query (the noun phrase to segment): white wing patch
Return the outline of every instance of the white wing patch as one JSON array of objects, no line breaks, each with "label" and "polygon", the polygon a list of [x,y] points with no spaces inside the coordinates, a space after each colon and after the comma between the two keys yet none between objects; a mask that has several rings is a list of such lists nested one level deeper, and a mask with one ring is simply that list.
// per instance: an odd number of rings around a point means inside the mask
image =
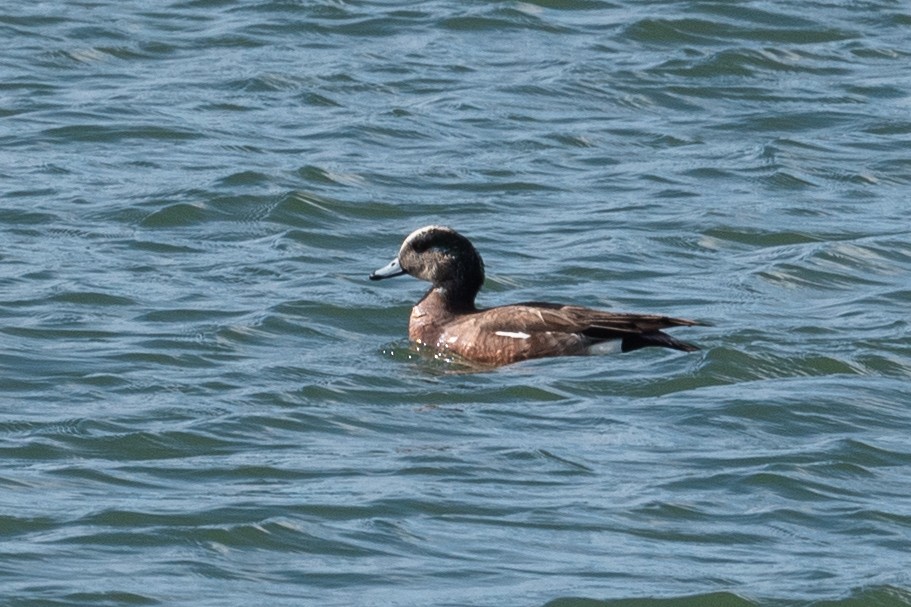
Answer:
[{"label": "white wing patch", "polygon": [[517,339],[527,339],[531,336],[527,333],[521,332],[497,331],[494,333],[499,336],[507,337]]}]

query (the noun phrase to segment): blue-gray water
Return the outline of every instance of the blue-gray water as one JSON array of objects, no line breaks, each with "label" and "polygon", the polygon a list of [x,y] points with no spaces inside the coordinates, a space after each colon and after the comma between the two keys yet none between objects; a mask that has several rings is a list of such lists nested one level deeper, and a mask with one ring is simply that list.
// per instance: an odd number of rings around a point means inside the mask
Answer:
[{"label": "blue-gray water", "polygon": [[[156,605],[637,606],[911,605],[911,33],[911,9],[905,1],[681,1],[586,0],[373,2],[233,0],[6,3],[0,10],[0,597],[3,605]],[[485,373],[468,373],[408,351],[407,312],[426,286],[406,277],[375,284],[366,275],[389,260],[408,231],[433,222],[453,225],[475,240],[489,268],[482,304],[538,299],[698,318],[713,326],[674,331],[704,348],[697,355],[650,349],[622,356],[541,360]]]}]

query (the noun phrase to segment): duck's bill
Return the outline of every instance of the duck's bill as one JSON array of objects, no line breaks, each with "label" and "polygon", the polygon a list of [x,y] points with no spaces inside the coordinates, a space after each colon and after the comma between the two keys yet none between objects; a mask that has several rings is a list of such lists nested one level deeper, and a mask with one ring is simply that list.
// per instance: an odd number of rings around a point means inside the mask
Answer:
[{"label": "duck's bill", "polygon": [[378,280],[401,275],[405,273],[400,264],[398,258],[396,258],[384,267],[373,272],[369,277],[372,280]]}]

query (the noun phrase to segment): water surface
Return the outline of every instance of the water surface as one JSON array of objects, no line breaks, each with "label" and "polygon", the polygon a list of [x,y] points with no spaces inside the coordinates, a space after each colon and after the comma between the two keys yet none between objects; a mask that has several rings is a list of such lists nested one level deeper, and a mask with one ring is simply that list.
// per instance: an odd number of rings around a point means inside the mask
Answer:
[{"label": "water surface", "polygon": [[[552,607],[703,605],[911,605],[910,362],[911,11],[902,2],[728,2],[553,0],[526,2],[241,2],[227,1],[15,3],[0,10],[0,575],[0,594],[9,605],[548,605]],[[390,259],[407,233],[430,222],[452,225],[473,239],[488,265],[483,305],[538,299],[697,318],[712,325],[674,332],[704,347],[698,354],[646,350],[623,356],[542,360],[478,374],[414,353],[405,340],[408,311],[426,286],[406,277],[377,284],[365,277]]]}]

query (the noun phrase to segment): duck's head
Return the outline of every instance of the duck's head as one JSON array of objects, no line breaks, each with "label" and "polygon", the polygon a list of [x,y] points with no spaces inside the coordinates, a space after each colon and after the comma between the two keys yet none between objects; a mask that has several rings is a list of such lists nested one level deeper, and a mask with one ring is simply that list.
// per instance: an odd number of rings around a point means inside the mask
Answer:
[{"label": "duck's head", "polygon": [[469,240],[454,230],[445,226],[431,225],[412,232],[404,241],[397,256],[388,264],[370,275],[370,280],[377,280],[405,274],[430,282],[435,290],[440,290],[444,296],[454,302],[468,303],[473,306],[474,299],[484,282],[484,269],[482,259]]}]

